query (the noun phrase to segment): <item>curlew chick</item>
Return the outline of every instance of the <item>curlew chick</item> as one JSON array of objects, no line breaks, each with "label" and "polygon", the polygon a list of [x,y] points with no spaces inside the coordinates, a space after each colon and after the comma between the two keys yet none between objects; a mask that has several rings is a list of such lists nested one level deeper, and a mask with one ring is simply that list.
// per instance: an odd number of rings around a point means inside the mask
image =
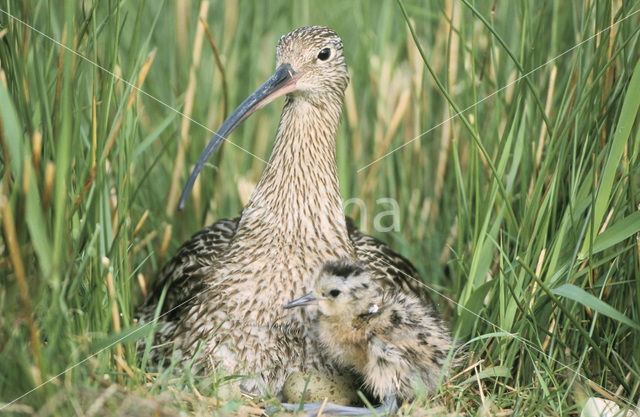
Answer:
[{"label": "curlew chick", "polygon": [[[321,347],[330,359],[338,364],[352,368],[362,376],[366,386],[383,404],[374,411],[392,413],[397,410],[397,401],[412,399],[415,388],[421,386],[428,392],[434,391],[443,372],[452,343],[447,327],[429,303],[396,287],[384,287],[363,268],[348,261],[341,260],[325,263],[317,274],[312,292],[287,304],[286,308],[317,305],[318,314],[314,322]],[[346,415],[367,415],[372,411],[362,408],[329,405],[323,412]],[[309,404],[304,408],[311,414],[319,404]]]}]

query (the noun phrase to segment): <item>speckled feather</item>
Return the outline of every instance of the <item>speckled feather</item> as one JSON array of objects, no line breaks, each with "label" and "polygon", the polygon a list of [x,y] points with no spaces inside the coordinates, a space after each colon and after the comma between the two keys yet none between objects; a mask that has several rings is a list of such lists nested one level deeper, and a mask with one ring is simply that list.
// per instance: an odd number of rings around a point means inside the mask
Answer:
[{"label": "speckled feather", "polygon": [[[346,258],[366,265],[374,275],[394,286],[398,285],[423,296],[424,291],[415,279],[420,279],[412,265],[380,241],[360,233],[343,214],[336,167],[336,137],[346,87],[349,81],[340,38],[330,28],[316,26],[297,29],[280,39],[277,49],[277,65],[287,62],[300,75],[296,91],[287,95],[272,154],[261,178],[248,203],[238,218],[220,220],[195,235],[181,247],[175,256],[162,270],[149,297],[136,313],[142,322],[152,321],[163,288],[167,288],[166,297],[156,332],[154,343],[165,347],[153,349],[152,360],[159,362],[169,357],[172,351],[185,361],[195,357],[195,364],[204,366],[206,372],[211,363],[230,371],[251,374],[262,371],[252,382],[245,382],[243,388],[253,391],[279,392],[289,372],[312,368],[332,371],[309,330],[310,317],[303,309],[285,310],[281,308],[287,301],[308,291],[315,271],[328,259]],[[316,59],[319,50],[327,47],[332,49],[332,58],[322,63]]]},{"label": "speckled feather", "polygon": [[[447,358],[453,345],[448,329],[430,303],[410,292],[406,292],[400,287],[384,286],[368,271],[349,261],[333,261],[324,265],[318,273],[314,287],[313,294],[319,303],[319,313],[314,323],[317,328],[319,342],[323,349],[334,362],[352,368],[361,375],[369,389],[381,400],[391,396],[400,400],[409,399],[413,396],[416,384],[422,384],[427,392],[433,392],[445,368]],[[338,275],[334,271],[339,267],[344,272]]]}]

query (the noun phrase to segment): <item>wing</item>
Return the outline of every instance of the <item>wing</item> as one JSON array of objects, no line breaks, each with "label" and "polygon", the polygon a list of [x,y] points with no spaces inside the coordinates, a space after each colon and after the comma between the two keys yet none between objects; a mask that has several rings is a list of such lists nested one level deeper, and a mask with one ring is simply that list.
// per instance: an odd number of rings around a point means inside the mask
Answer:
[{"label": "wing", "polygon": [[168,288],[162,308],[162,313],[172,311],[163,319],[170,322],[179,312],[190,307],[192,303],[187,301],[192,297],[194,303],[198,300],[192,296],[201,292],[205,284],[201,273],[202,269],[211,266],[228,245],[236,230],[239,217],[232,219],[222,219],[198,232],[182,245],[172,259],[164,266],[154,284],[151,292],[145,302],[138,308],[136,316],[147,321],[153,319],[156,307],[164,288]]},{"label": "wing", "polygon": [[389,395],[391,389],[395,389],[397,395],[404,399],[412,397],[414,384],[419,381],[429,393],[436,389],[448,355],[453,346],[447,327],[429,303],[403,291],[392,288],[388,288],[383,295],[379,312],[372,320],[367,337],[368,345],[371,356],[369,361],[367,374],[370,381],[377,381],[380,392]]},{"label": "wing", "polygon": [[419,296],[421,299],[427,299],[428,289],[424,284],[419,274],[411,262],[399,254],[395,252],[386,244],[371,236],[363,234],[355,227],[352,218],[346,217],[347,230],[356,250],[356,255],[360,262],[375,273],[376,277],[389,284]]},{"label": "wing", "polygon": [[403,356],[403,352],[383,338],[381,338],[374,332],[370,332],[367,336],[368,360],[364,370],[364,381],[368,388],[381,400],[387,397],[405,397],[404,393],[410,385],[411,368]]}]

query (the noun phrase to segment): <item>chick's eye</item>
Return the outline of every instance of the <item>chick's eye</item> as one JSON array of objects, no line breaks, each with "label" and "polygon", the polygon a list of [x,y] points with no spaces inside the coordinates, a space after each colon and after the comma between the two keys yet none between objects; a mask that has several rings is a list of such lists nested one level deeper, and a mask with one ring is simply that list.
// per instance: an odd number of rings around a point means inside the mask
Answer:
[{"label": "chick's eye", "polygon": [[330,291],[329,294],[332,297],[336,297],[340,295],[341,291],[337,289],[334,289]]},{"label": "chick's eye", "polygon": [[331,54],[331,52],[330,48],[323,48],[318,54],[317,58],[321,60],[321,61],[325,61],[328,60]]}]

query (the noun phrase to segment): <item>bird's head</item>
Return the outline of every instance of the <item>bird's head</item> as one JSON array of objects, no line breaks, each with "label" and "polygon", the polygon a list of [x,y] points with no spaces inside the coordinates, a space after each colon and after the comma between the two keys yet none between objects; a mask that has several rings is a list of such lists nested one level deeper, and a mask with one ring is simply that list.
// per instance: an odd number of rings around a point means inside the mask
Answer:
[{"label": "bird's head", "polygon": [[325,316],[332,317],[353,318],[365,314],[373,314],[378,311],[381,295],[381,289],[369,273],[360,266],[349,261],[339,260],[325,263],[317,273],[312,292],[285,305],[286,308],[290,308],[308,305],[317,305],[320,313]]},{"label": "bird's head", "polygon": [[349,77],[343,53],[342,41],[334,31],[324,26],[310,26],[297,29],[281,38],[276,49],[276,69],[273,75],[261,86],[238,106],[223,123],[211,139],[201,154],[183,190],[177,208],[182,209],[197,177],[205,164],[215,151],[230,134],[238,126],[254,112],[282,95],[290,94],[320,106],[326,103],[338,103],[338,109],[349,81]]},{"label": "bird's head", "polygon": [[331,29],[323,26],[310,26],[297,29],[282,37],[278,43],[276,51],[276,68],[290,67],[295,81],[295,87],[291,93],[295,95],[302,95],[313,101],[326,101],[327,95],[332,94],[342,96],[349,82],[349,77],[343,51],[342,39]]}]

